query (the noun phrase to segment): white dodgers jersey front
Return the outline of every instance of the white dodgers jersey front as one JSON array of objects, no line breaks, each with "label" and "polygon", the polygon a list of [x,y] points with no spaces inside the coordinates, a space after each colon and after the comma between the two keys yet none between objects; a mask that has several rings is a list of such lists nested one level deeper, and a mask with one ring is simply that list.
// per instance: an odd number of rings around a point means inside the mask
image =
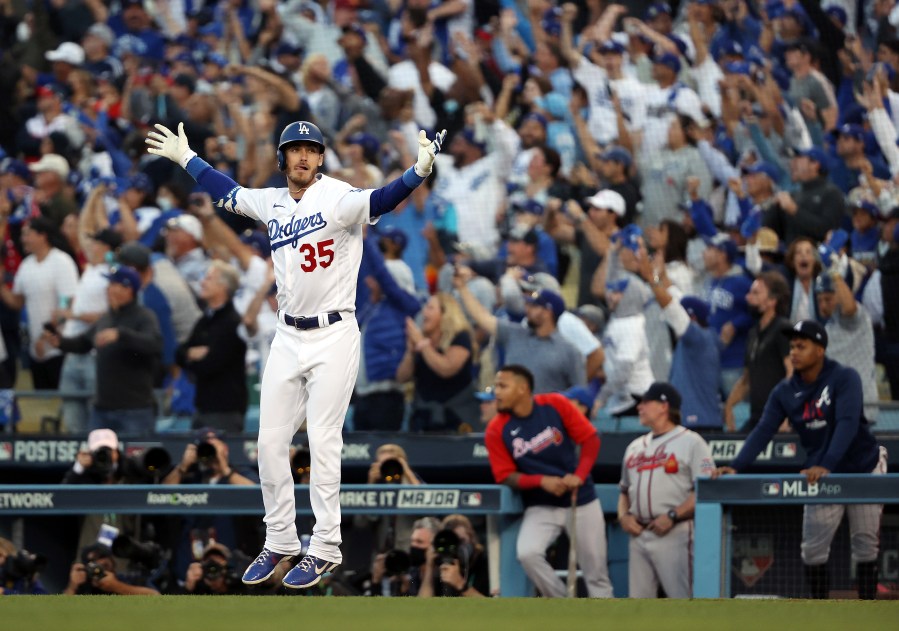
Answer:
[{"label": "white dodgers jersey front", "polygon": [[281,311],[292,316],[313,316],[334,311],[355,312],[356,285],[363,249],[362,224],[375,223],[370,217],[370,203],[371,189],[356,189],[341,181],[319,174],[318,180],[307,189],[300,201],[294,200],[286,188],[248,189],[238,187],[225,200],[226,209],[263,222],[267,225],[277,286],[278,305]]}]

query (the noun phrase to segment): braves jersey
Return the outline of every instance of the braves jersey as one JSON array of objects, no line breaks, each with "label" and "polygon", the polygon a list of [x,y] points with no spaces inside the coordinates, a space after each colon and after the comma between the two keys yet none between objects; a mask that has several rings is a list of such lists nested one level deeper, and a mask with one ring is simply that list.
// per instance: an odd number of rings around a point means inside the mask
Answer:
[{"label": "braves jersey", "polygon": [[710,476],[715,467],[709,446],[701,436],[691,430],[680,426],[657,436],[649,432],[630,443],[625,452],[619,486],[622,492],[628,495],[630,507],[629,512],[644,524],[678,506],[685,501],[694,488],[696,478]]},{"label": "braves jersey", "polygon": [[320,174],[317,182],[310,186],[299,201],[293,199],[286,188],[247,189],[239,186],[229,193],[224,203],[225,209],[263,222],[267,225],[277,283],[279,310],[294,316],[309,316],[336,311],[351,312],[355,310],[356,283],[363,249],[361,224],[377,222],[370,215],[370,198],[373,191],[354,188],[348,184]]},{"label": "braves jersey", "polygon": [[[506,413],[500,413],[491,420],[486,430],[485,441],[494,478],[500,483],[514,473],[548,475],[561,477],[575,472],[579,464],[579,458],[576,447],[597,434],[596,430],[568,399],[558,393],[535,395],[532,413],[526,417],[519,417]],[[521,491],[525,506],[537,505],[570,506],[569,494],[558,497],[539,488]],[[588,473],[585,485],[579,487],[577,504],[582,505],[594,500],[596,496],[591,477]]]},{"label": "braves jersey", "polygon": [[805,467],[821,466],[834,473],[870,473],[878,461],[879,449],[863,413],[863,400],[861,379],[855,370],[825,358],[823,367],[815,382],[805,383],[798,374],[780,382],[771,393],[758,425],[749,436],[731,466],[738,471],[748,467],[777,431],[783,419],[787,418],[798,436],[807,456]]}]

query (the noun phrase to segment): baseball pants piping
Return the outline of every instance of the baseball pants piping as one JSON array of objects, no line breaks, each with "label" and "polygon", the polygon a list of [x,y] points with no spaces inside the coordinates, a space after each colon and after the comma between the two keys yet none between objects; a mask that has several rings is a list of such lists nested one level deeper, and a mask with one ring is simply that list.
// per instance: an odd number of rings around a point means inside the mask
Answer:
[{"label": "baseball pants piping", "polygon": [[358,371],[360,344],[359,330],[352,314],[344,314],[343,320],[328,327],[309,330],[297,330],[279,322],[262,380],[258,448],[259,471],[265,509],[266,548],[281,554],[299,554],[301,547],[296,528],[296,512],[293,480],[289,460],[289,451],[294,434],[305,426],[308,435],[311,463],[309,493],[315,521],[308,553],[324,560],[339,563],[343,560],[339,548],[341,541],[339,492],[341,475],[342,427]]}]

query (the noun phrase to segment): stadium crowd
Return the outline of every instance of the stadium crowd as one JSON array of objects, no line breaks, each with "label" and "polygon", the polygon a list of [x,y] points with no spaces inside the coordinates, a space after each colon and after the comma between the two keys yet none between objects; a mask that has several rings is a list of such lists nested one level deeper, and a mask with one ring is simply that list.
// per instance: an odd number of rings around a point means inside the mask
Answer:
[{"label": "stadium crowd", "polygon": [[[179,167],[145,152],[144,137],[153,123],[185,127],[199,156],[248,187],[283,186],[275,152],[280,131],[293,120],[313,120],[326,136],[325,172],[361,188],[378,187],[415,162],[417,130],[449,130],[448,145],[426,183],[367,232],[357,300],[363,355],[347,429],[460,433],[484,430],[496,367],[521,363],[534,374],[534,393],[563,392],[592,420],[636,417],[638,401],[654,381],[671,382],[682,395],[682,426],[703,431],[750,429],[758,420],[772,387],[792,372],[783,327],[802,319],[816,319],[827,327],[827,356],[855,369],[863,379],[866,418],[874,423],[880,399],[899,399],[899,4],[894,0],[707,0],[556,3],[550,0],[57,0],[34,3],[0,0],[0,226],[4,280],[0,287],[0,387],[85,392],[93,397],[65,399],[60,427],[74,435],[106,427],[125,437],[153,435],[157,416],[190,417],[193,426],[241,433],[278,321],[267,226],[218,210]],[[216,589],[197,567],[229,561],[231,551],[207,540],[183,583],[185,590]],[[104,551],[88,549],[72,572],[71,589],[87,581],[102,587]],[[252,483],[252,472],[229,472],[226,459],[212,478]],[[473,529],[456,521],[442,527],[462,531],[477,550]],[[748,400],[748,419],[734,413]]]}]

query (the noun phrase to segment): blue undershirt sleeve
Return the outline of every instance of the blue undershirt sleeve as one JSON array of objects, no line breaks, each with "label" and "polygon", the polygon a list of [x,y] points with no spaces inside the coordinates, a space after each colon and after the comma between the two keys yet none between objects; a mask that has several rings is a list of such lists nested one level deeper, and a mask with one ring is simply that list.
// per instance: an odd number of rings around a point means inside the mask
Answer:
[{"label": "blue undershirt sleeve", "polygon": [[198,157],[194,157],[187,163],[186,170],[211,197],[214,204],[219,205],[236,189],[240,187],[238,183],[226,175],[214,169],[205,161]]},{"label": "blue undershirt sleeve", "polygon": [[426,178],[421,177],[415,173],[413,166],[405,171],[401,177],[394,180],[384,186],[373,191],[370,198],[370,216],[374,218],[391,211],[401,202],[409,196],[413,190],[419,186]]}]

